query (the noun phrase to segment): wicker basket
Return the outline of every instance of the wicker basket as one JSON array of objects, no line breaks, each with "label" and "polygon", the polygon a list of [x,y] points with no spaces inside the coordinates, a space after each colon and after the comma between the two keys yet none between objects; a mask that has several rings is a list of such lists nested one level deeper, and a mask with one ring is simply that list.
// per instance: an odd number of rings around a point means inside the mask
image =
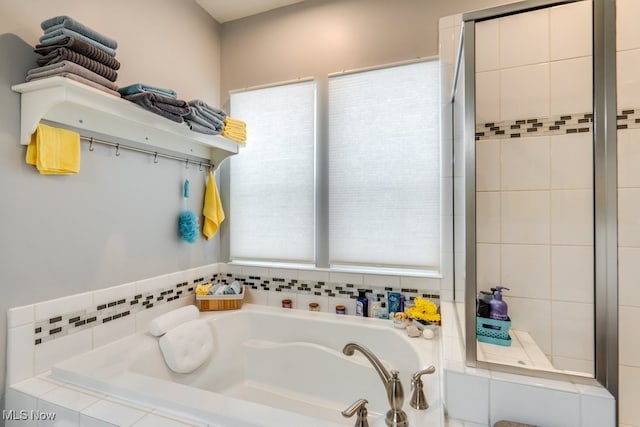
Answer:
[{"label": "wicker basket", "polygon": [[233,310],[241,308],[245,292],[244,286],[242,286],[240,294],[235,295],[196,295],[196,302],[197,306],[200,311],[210,311]]}]

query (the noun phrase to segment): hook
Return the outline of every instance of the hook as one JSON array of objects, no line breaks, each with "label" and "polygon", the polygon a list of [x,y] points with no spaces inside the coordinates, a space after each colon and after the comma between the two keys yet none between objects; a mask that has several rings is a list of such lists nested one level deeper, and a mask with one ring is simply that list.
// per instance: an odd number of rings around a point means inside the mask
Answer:
[{"label": "hook", "polygon": [[189,169],[189,159],[186,159],[185,162],[185,169]]},{"label": "hook", "polygon": [[155,164],[159,163],[158,158],[158,154],[156,151],[154,157],[154,162]]},{"label": "hook", "polygon": [[95,148],[93,144],[94,144],[94,140],[93,137],[90,137],[90,140],[89,151],[93,152]]},{"label": "hook", "polygon": [[199,171],[202,172],[203,170],[203,166],[201,162],[199,164]]},{"label": "hook", "polygon": [[120,155],[120,144],[117,144],[116,146],[116,150],[115,154],[118,158]]}]

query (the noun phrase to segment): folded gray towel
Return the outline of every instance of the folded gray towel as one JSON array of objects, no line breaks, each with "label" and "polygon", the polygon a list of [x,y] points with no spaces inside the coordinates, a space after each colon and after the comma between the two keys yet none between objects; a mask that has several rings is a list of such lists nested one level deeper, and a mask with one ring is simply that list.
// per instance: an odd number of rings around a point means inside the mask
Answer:
[{"label": "folded gray towel", "polygon": [[74,37],[64,37],[58,41],[49,43],[36,45],[34,52],[42,55],[46,55],[55,50],[63,47],[79,53],[87,57],[116,70],[120,69],[120,63],[116,58],[108,54],[102,50],[84,41]]},{"label": "folded gray towel", "polygon": [[200,100],[189,101],[190,112],[184,118],[187,123],[193,131],[208,134],[218,134],[222,132],[224,128],[224,120],[227,116],[224,111],[214,107],[212,107]]},{"label": "folded gray towel", "polygon": [[121,97],[119,92],[110,89],[106,87],[85,78],[81,76],[68,72],[61,72],[58,74],[54,74],[43,76],[38,77],[37,75],[33,75],[27,76],[26,81],[30,81],[43,79],[50,78],[56,76],[64,77],[78,82],[102,91],[110,94],[117,97]]},{"label": "folded gray towel", "polygon": [[177,123],[181,123],[184,121],[183,116],[189,113],[189,106],[185,101],[168,97],[152,92],[143,92],[124,96],[124,98],[139,105],[147,110],[162,116]]},{"label": "folded gray towel", "polygon": [[99,42],[74,31],[66,28],[60,28],[50,33],[46,33],[38,39],[41,44],[47,44],[58,43],[62,40],[68,37],[73,37],[84,41],[103,51],[109,55],[115,57],[116,55],[116,50],[104,45]]},{"label": "folded gray towel", "polygon": [[48,54],[35,60],[40,66],[44,66],[57,63],[66,60],[70,61],[98,74],[113,82],[117,80],[117,72],[105,65],[67,48],[62,47],[54,50]]},{"label": "folded gray towel", "polygon": [[59,74],[63,72],[68,72],[77,75],[106,87],[117,92],[119,87],[105,78],[75,63],[66,60],[60,62],[32,69],[26,72],[28,81],[30,75],[32,79],[45,77]]},{"label": "folded gray towel", "polygon": [[118,45],[115,40],[100,33],[79,22],[68,16],[63,15],[50,18],[41,23],[41,27],[47,34],[60,28],[65,28],[73,30],[106,46],[113,49],[116,49]]}]

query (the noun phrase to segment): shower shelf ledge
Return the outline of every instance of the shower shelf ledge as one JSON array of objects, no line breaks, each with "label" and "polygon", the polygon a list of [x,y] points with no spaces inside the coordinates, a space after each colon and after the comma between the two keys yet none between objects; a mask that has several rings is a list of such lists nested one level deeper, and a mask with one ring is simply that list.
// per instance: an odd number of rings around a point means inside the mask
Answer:
[{"label": "shower shelf ledge", "polygon": [[128,142],[150,151],[155,151],[167,154],[181,154],[190,157],[211,160],[216,167],[227,157],[238,153],[238,144],[221,136],[200,134],[192,131],[184,124],[176,123],[144,109],[134,103],[63,77],[56,76],[11,86],[12,90],[21,93],[21,113],[20,144],[27,145],[32,134],[41,120],[63,125],[79,131],[86,131],[90,133],[82,136],[102,138],[115,143]]}]

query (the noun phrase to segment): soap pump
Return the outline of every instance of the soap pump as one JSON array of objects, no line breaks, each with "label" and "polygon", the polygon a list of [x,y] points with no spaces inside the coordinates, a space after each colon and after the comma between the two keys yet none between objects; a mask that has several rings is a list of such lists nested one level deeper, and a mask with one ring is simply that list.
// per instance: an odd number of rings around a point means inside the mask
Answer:
[{"label": "soap pump", "polygon": [[510,290],[509,288],[502,286],[496,286],[495,291],[493,297],[490,302],[490,318],[492,319],[505,321],[509,320],[508,315],[508,307],[507,303],[503,299],[502,290]]}]

